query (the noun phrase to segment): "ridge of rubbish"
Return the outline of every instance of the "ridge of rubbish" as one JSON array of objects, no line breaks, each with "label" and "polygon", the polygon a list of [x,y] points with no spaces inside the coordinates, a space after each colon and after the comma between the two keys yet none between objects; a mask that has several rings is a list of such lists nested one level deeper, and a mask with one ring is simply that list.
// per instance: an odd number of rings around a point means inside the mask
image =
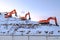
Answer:
[{"label": "ridge of rubbish", "polygon": [[9,18],[4,18],[4,13],[0,14],[0,35],[60,35],[60,27],[55,25],[50,24],[46,25],[42,25],[37,22],[29,20],[24,20],[24,21],[18,18],[11,17]]}]

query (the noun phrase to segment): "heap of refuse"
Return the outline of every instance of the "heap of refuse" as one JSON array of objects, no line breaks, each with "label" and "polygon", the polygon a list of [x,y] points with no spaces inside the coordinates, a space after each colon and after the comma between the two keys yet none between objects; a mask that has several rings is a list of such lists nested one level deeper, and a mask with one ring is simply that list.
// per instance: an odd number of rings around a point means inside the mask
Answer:
[{"label": "heap of refuse", "polygon": [[[18,18],[12,17],[12,14],[16,14],[14,15],[17,16],[16,11],[17,10],[14,10],[10,12],[0,12],[0,35],[60,35],[60,28],[58,24],[57,23],[56,17],[52,18],[54,17],[50,17],[46,20],[42,20],[40,21],[41,20],[37,21],[39,22],[33,21],[31,19],[29,11],[25,16],[25,17],[22,17]],[[49,20],[52,19],[55,21],[55,24],[51,24],[50,25]],[[26,16],[29,15],[29,19],[28,20]]]}]

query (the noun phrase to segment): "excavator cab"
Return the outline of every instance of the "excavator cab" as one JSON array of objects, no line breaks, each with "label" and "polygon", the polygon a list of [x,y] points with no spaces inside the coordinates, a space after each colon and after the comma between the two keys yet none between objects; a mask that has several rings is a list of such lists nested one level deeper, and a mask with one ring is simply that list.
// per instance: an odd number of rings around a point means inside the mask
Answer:
[{"label": "excavator cab", "polygon": [[5,18],[11,17],[13,16],[8,16],[8,12],[6,15],[5,13]]}]

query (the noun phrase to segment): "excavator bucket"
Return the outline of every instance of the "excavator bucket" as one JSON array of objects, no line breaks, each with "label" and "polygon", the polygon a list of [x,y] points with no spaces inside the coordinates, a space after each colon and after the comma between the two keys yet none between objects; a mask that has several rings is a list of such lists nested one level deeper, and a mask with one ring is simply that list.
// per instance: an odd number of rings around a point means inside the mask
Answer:
[{"label": "excavator bucket", "polygon": [[17,13],[14,15],[17,16]]}]

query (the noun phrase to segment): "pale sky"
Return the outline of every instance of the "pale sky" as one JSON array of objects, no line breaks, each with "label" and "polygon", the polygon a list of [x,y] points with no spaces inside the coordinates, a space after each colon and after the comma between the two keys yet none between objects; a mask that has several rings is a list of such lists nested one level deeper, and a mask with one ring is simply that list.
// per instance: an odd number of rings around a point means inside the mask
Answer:
[{"label": "pale sky", "polygon": [[56,16],[60,24],[60,0],[0,0],[0,12],[8,12],[14,10],[12,9],[16,9],[18,15],[21,16],[25,15],[27,11],[28,12],[29,11],[31,15],[31,20],[37,21],[41,19],[46,19],[51,16]]}]

